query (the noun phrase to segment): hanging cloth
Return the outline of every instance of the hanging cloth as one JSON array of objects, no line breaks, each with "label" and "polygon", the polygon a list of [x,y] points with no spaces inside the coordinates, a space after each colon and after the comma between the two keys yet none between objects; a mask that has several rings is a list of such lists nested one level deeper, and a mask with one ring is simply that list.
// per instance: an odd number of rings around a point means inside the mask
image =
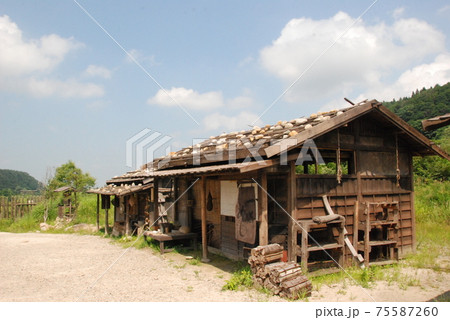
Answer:
[{"label": "hanging cloth", "polygon": [[239,187],[238,200],[236,206],[235,229],[235,235],[236,239],[242,242],[253,244],[255,243],[256,235],[256,210],[255,191],[254,187]]}]

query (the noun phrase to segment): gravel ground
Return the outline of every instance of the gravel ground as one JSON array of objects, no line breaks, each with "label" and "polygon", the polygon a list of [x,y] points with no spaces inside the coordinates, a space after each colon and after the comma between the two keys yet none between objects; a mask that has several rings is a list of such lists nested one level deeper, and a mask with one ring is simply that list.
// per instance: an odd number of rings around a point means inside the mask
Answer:
[{"label": "gravel ground", "polygon": [[[69,234],[24,233],[25,234],[0,233],[0,301],[44,301],[48,302],[93,301],[97,302],[110,301],[149,301],[153,302],[172,301],[185,301],[189,302],[208,301],[283,301],[276,297],[270,297],[254,290],[238,291],[222,291],[221,288],[230,277],[230,273],[210,264],[191,265],[181,254],[167,253],[162,256],[149,249],[138,250],[134,248],[127,250],[107,239],[96,236]],[[103,274],[101,279],[96,281]]]},{"label": "gravel ground", "polygon": [[[228,265],[221,258],[209,264],[190,265],[185,256],[174,253],[159,254],[147,248],[139,250],[132,248],[127,250],[107,239],[96,236],[69,234],[26,233],[22,234],[0,233],[0,301],[44,302],[68,302],[75,301],[106,302],[110,301],[121,302],[173,302],[177,301],[196,302],[285,301],[275,296],[269,296],[255,290],[233,291],[221,291],[222,287],[231,276]],[[404,270],[417,284],[402,289],[395,283],[377,282],[370,290],[349,284],[322,285],[308,301],[426,301],[450,290],[450,277],[448,273],[419,269]]]}]

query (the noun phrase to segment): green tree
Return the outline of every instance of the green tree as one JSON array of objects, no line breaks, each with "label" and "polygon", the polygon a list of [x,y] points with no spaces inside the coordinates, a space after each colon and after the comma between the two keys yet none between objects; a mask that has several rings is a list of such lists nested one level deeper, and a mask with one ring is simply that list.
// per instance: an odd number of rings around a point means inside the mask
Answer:
[{"label": "green tree", "polygon": [[76,167],[75,163],[72,161],[68,161],[67,163],[60,166],[61,167],[56,168],[54,176],[49,183],[49,189],[52,190],[65,186],[69,186],[73,188],[75,192],[84,192],[91,187],[95,186],[95,179],[88,173],[84,173],[81,169]]}]

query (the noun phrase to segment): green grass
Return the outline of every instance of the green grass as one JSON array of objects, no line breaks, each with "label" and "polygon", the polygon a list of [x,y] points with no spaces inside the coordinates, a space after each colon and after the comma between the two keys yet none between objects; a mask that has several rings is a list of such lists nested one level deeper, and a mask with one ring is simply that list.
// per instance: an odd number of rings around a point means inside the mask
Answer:
[{"label": "green grass", "polygon": [[243,289],[250,288],[253,286],[252,272],[249,266],[244,266],[235,271],[230,279],[226,283],[223,287],[222,290],[228,290],[235,291]]},{"label": "green grass", "polygon": [[431,222],[441,224],[450,225],[450,181],[442,181],[444,182],[434,181],[428,182],[416,181],[415,188],[415,201],[416,223],[429,223]]}]

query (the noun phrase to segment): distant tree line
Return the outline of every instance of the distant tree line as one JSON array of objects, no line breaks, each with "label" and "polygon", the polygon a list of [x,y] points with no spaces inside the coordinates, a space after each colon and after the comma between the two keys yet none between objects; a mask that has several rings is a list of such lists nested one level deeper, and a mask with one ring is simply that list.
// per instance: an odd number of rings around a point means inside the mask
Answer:
[{"label": "distant tree line", "polygon": [[13,170],[5,169],[0,169],[0,196],[9,196],[19,194],[26,190],[38,190],[38,191],[42,189],[42,184],[37,180],[25,172]]},{"label": "distant tree line", "polygon": [[[424,131],[421,122],[423,120],[450,113],[450,82],[443,86],[437,85],[433,88],[417,90],[413,91],[411,97],[406,97],[390,102],[383,102],[384,105],[416,129],[435,142],[446,152],[450,154],[450,126],[445,127],[430,131]],[[423,157],[425,158],[416,157],[414,160],[414,170],[415,176],[419,179],[427,181],[429,180],[446,181],[450,181],[450,161],[437,157]]]}]

